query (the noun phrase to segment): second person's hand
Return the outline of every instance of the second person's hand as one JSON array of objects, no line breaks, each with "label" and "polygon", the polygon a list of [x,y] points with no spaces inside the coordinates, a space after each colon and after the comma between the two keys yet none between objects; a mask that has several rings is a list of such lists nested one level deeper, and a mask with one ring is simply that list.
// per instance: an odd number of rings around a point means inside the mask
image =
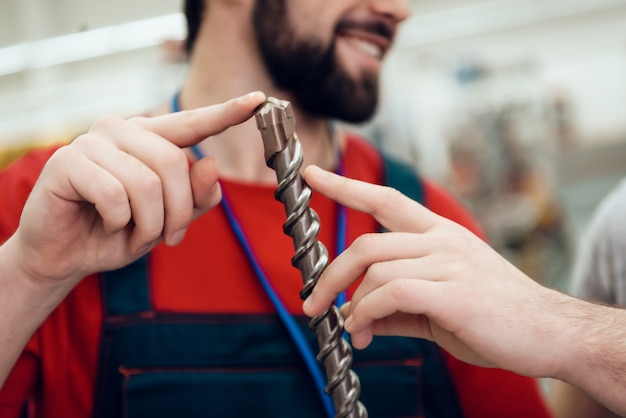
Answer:
[{"label": "second person's hand", "polygon": [[[373,335],[401,335],[433,340],[459,359],[478,365],[504,368],[529,376],[555,376],[565,359],[563,348],[574,338],[562,324],[563,319],[577,314],[561,310],[577,310],[581,302],[572,304],[569,297],[541,286],[517,269],[484,242],[462,226],[437,215],[393,189],[348,179],[312,166],[304,171],[306,181],[313,189],[346,206],[372,215],[391,232],[363,235],[325,269],[304,306],[305,313],[311,317],[322,314],[339,293],[363,276],[363,280],[342,310],[346,318],[345,329],[351,333],[353,346],[364,349],[371,341]],[[554,329],[565,330],[555,334]]]}]

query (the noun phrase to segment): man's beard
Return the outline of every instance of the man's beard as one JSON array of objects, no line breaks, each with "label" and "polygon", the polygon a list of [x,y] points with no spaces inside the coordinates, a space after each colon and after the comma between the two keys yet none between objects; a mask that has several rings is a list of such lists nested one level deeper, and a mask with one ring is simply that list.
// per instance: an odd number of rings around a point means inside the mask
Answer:
[{"label": "man's beard", "polygon": [[296,104],[305,111],[320,116],[338,119],[350,123],[360,123],[369,120],[375,112],[378,100],[378,75],[370,72],[365,73],[361,80],[352,79],[341,67],[336,57],[334,41],[330,46],[324,46],[321,41],[312,39],[305,40],[297,38],[287,16],[287,0],[257,0],[253,16],[253,24],[260,53],[276,87],[291,93]]}]

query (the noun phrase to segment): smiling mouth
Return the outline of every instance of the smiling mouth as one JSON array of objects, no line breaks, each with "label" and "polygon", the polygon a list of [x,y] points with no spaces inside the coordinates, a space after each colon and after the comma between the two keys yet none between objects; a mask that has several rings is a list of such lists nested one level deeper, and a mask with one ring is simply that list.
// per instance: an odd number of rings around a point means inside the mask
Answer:
[{"label": "smiling mouth", "polygon": [[349,36],[343,35],[343,38],[354,47],[359,50],[365,54],[370,56],[379,60],[383,58],[385,51],[383,47],[376,43],[365,39],[353,36]]},{"label": "smiling mouth", "polygon": [[347,21],[340,24],[337,31],[337,36],[342,38],[353,47],[359,51],[369,56],[378,60],[382,59],[390,46],[395,32],[394,26],[389,23],[384,21],[362,22],[353,22]]}]

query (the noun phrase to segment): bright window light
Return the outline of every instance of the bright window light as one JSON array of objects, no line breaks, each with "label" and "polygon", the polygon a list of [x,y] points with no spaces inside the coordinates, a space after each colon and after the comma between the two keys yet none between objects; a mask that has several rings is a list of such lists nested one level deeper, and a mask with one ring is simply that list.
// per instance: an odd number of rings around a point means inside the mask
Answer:
[{"label": "bright window light", "polygon": [[62,36],[0,48],[0,76],[30,70],[43,68],[88,59],[133,50],[156,46],[166,39],[182,39],[186,33],[186,26],[184,16],[180,13],[168,15]]}]

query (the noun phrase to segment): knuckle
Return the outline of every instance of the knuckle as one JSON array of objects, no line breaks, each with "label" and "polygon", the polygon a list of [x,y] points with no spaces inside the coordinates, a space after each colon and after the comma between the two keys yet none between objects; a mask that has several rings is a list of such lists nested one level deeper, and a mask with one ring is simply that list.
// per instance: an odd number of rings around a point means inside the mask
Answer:
[{"label": "knuckle", "polygon": [[51,166],[58,164],[62,164],[66,159],[71,158],[74,153],[70,145],[66,145],[57,149],[48,160],[47,165]]},{"label": "knuckle", "polygon": [[167,145],[171,145],[167,151],[168,152],[164,152],[161,158],[160,164],[163,169],[167,171],[174,170],[180,170],[189,171],[189,165],[188,160],[183,150],[167,142]]},{"label": "knuckle", "polygon": [[465,229],[461,229],[455,228],[454,230],[450,230],[442,231],[441,235],[441,240],[447,246],[451,249],[456,252],[462,253],[471,252],[476,248],[476,238],[469,230]]},{"label": "knuckle", "polygon": [[166,213],[169,223],[170,221],[175,229],[179,229],[184,227],[188,225],[191,221],[193,217],[193,207],[192,202],[186,202],[177,208]]},{"label": "knuckle", "polygon": [[387,267],[386,263],[373,263],[368,269],[366,275],[369,281],[371,281],[376,284],[380,284],[380,283],[384,282],[388,275],[389,271]]},{"label": "knuckle", "polygon": [[63,149],[65,149],[69,147],[74,146],[77,144],[80,144],[84,142],[89,140],[90,135],[87,133],[83,133],[72,140],[69,144],[58,149],[57,152],[58,152]]},{"label": "knuckle", "polygon": [[106,130],[124,123],[124,120],[118,116],[114,115],[104,115],[97,118],[90,128],[90,132],[95,131],[102,130]]},{"label": "knuckle", "polygon": [[108,182],[101,186],[100,192],[106,201],[112,204],[113,206],[118,207],[121,205],[127,206],[128,198],[126,192],[124,188],[120,183],[112,182]]},{"label": "knuckle", "polygon": [[459,246],[467,251],[474,252],[473,250],[476,248],[475,241],[472,237],[467,234],[463,233],[465,234],[461,234],[458,238],[458,244]]},{"label": "knuckle", "polygon": [[76,147],[73,143],[71,143],[61,147],[54,152],[48,160],[43,170],[52,169],[59,169],[65,173],[68,166],[75,164],[77,160],[82,158],[82,152],[80,151],[80,147]]},{"label": "knuckle", "polygon": [[192,136],[196,137],[200,137],[202,133],[202,128],[205,124],[205,121],[201,118],[202,114],[200,109],[193,109],[195,110],[186,111],[182,113],[181,126],[184,126],[186,130],[188,130]]},{"label": "knuckle", "polygon": [[145,116],[134,116],[132,117],[127,119],[126,122],[134,125],[143,126],[144,124],[149,118]]},{"label": "knuckle", "polygon": [[381,213],[385,213],[396,210],[400,200],[406,198],[400,191],[394,188],[387,186],[383,186],[380,191],[381,197],[378,204],[377,211]]},{"label": "knuckle", "polygon": [[160,178],[155,173],[150,173],[144,178],[142,186],[149,198],[150,197],[158,198],[162,196],[162,187]]},{"label": "knuckle", "polygon": [[385,197],[386,197],[385,201],[389,202],[390,201],[396,201],[399,199],[403,198],[404,196],[400,191],[392,187],[388,186],[384,186],[382,192],[384,196]]},{"label": "knuckle", "polygon": [[388,288],[390,297],[395,301],[399,301],[403,300],[407,295],[409,291],[409,284],[408,280],[395,279],[391,281]]},{"label": "knuckle", "polygon": [[85,133],[80,135],[74,139],[72,141],[68,146],[64,147],[60,148],[62,149],[67,147],[73,149],[78,148],[89,147],[95,139],[96,134],[95,136],[94,134],[90,132],[91,133]]},{"label": "knuckle", "polygon": [[374,233],[367,233],[358,237],[353,243],[351,247],[356,254],[361,258],[368,258],[369,254],[376,251],[377,242],[377,238],[378,234]]},{"label": "knuckle", "polygon": [[148,242],[154,241],[161,237],[163,230],[163,225],[158,223],[154,222],[147,226],[143,228],[143,236],[147,243]]},{"label": "knuckle", "polygon": [[136,186],[146,198],[152,199],[153,198],[162,198],[162,187],[161,180],[157,174],[151,171],[148,171],[141,176],[137,176],[136,182]]}]

